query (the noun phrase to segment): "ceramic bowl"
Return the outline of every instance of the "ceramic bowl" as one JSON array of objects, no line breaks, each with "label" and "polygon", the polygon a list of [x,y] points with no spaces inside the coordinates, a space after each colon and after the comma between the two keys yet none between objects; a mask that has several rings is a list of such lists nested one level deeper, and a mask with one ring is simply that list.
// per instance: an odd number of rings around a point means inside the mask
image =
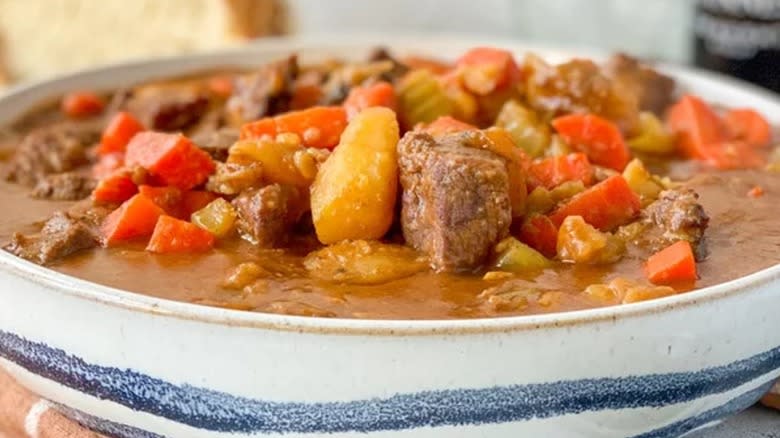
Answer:
[{"label": "ceramic bowl", "polygon": [[[0,261],[0,364],[25,386],[50,400],[67,415],[109,436],[212,438],[282,435],[293,437],[512,437],[674,437],[711,424],[754,403],[780,374],[780,266],[713,287],[652,301],[606,308],[547,315],[457,321],[381,321],[308,318],[233,311],[147,297],[75,279],[29,263],[3,252]],[[472,46],[486,44],[507,47],[520,54],[531,49],[554,61],[584,53],[551,50],[512,42],[419,38],[359,38],[270,41],[229,52],[132,63],[92,70],[16,89],[0,98],[0,123],[10,120],[42,100],[72,89],[102,89],[211,67],[256,65],[298,50],[305,60],[331,55],[351,57],[362,56],[378,42],[405,51],[451,57]],[[666,66],[684,87],[718,103],[755,107],[780,124],[780,101],[757,89],[710,74]]]}]

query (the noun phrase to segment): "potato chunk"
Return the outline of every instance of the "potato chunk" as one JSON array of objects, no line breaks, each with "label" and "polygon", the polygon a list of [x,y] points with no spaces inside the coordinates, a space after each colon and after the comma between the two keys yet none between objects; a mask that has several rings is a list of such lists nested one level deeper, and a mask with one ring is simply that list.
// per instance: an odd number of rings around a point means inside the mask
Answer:
[{"label": "potato chunk", "polygon": [[396,147],[399,140],[399,129],[395,114],[391,109],[375,107],[363,111],[353,118],[342,135],[340,143],[321,167],[311,188],[312,219],[318,239],[323,243],[328,244],[343,240],[378,239],[385,235],[392,223],[397,192],[398,174]]},{"label": "potato chunk", "polygon": [[427,269],[427,261],[411,248],[399,245],[386,244],[375,241],[358,240],[341,242],[311,253],[305,259],[304,264],[313,277],[323,280],[357,284],[377,284],[409,276]]},{"label": "potato chunk", "polygon": [[565,262],[589,264],[608,264],[619,260],[625,251],[625,246],[623,241],[609,233],[602,232],[585,222],[581,216],[569,216],[564,221],[559,230],[557,245],[558,257]]}]

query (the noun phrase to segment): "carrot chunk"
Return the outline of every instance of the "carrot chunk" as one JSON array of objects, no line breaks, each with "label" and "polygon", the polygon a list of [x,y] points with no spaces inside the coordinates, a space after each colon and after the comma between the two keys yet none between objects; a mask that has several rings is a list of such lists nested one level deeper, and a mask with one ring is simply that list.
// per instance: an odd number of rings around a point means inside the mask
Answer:
[{"label": "carrot chunk", "polygon": [[464,85],[471,91],[480,95],[486,95],[498,89],[511,85],[520,79],[520,71],[511,52],[501,49],[486,47],[478,47],[470,50],[461,56],[455,64],[462,70]]},{"label": "carrot chunk", "polygon": [[105,245],[111,245],[119,242],[150,235],[154,229],[158,219],[165,211],[144,195],[137,194],[122,204],[118,209],[114,211],[106,217],[101,227],[101,234]]},{"label": "carrot chunk", "polygon": [[771,128],[769,123],[763,116],[753,109],[734,109],[727,112],[724,117],[724,121],[733,139],[745,141],[749,145],[755,147],[763,147],[768,146],[771,141]]},{"label": "carrot chunk", "polygon": [[370,107],[381,106],[387,107],[394,110],[396,109],[396,100],[395,91],[392,85],[387,82],[381,81],[368,86],[353,87],[343,104],[346,111],[347,117],[349,120],[362,110]]},{"label": "carrot chunk", "polygon": [[422,129],[433,136],[438,136],[456,132],[478,130],[477,127],[465,122],[463,122],[450,116],[441,116],[426,126]]},{"label": "carrot chunk", "polygon": [[128,144],[134,135],[144,130],[143,125],[133,116],[127,112],[118,112],[108,123],[102,134],[101,142],[98,148],[98,154],[103,155],[114,153],[124,153]]},{"label": "carrot chunk", "polygon": [[586,155],[582,153],[573,153],[571,154],[547,158],[533,162],[530,167],[529,172],[529,191],[541,185],[548,189],[554,188],[567,181],[581,181],[585,186],[589,186],[593,181],[594,171]]},{"label": "carrot chunk", "polygon": [[98,161],[92,166],[91,173],[94,178],[100,180],[108,177],[117,170],[124,166],[124,153],[112,153],[99,156]]},{"label": "carrot chunk", "polygon": [[722,121],[711,107],[698,97],[691,95],[685,95],[669,109],[667,116],[667,123],[670,129],[677,137],[678,147],[685,157],[703,160],[707,160],[710,155],[711,146],[719,144],[728,139],[727,131]]},{"label": "carrot chunk", "polygon": [[300,110],[316,106],[318,102],[322,99],[324,93],[321,86],[317,84],[310,84],[305,83],[301,84],[297,84],[294,86],[290,103],[290,108],[293,110]]},{"label": "carrot chunk", "polygon": [[747,192],[747,196],[753,198],[758,198],[764,195],[765,192],[762,186],[758,185],[755,186],[754,186]]},{"label": "carrot chunk", "polygon": [[177,253],[200,252],[208,250],[212,248],[216,238],[209,232],[189,222],[163,215],[159,217],[155,226],[146,250],[155,253]]},{"label": "carrot chunk", "polygon": [[100,180],[92,193],[92,197],[94,201],[102,203],[121,203],[129,199],[136,194],[138,190],[135,184],[132,180],[130,173],[125,169],[118,169],[105,178]]},{"label": "carrot chunk", "polygon": [[686,281],[695,281],[697,278],[697,272],[695,260],[692,248],[688,241],[681,240],[665,248],[649,257],[645,265],[645,272],[648,279],[655,284],[665,284]]},{"label": "carrot chunk", "polygon": [[96,115],[103,111],[105,103],[101,97],[94,93],[86,91],[76,91],[65,95],[62,100],[61,105],[62,112],[69,117],[74,118],[81,118]]},{"label": "carrot chunk", "polygon": [[327,107],[317,107],[296,111],[289,112],[272,118],[266,118],[243,125],[240,134],[241,139],[251,139],[266,136],[274,137],[282,133],[294,133],[300,136],[304,145],[309,147],[332,148],[338,144],[341,135],[347,124],[347,114],[344,108],[339,106],[331,106]]},{"label": "carrot chunk", "polygon": [[701,150],[705,162],[714,167],[721,170],[756,168],[766,165],[766,160],[762,152],[744,141],[734,140],[704,146]]},{"label": "carrot chunk", "polygon": [[210,156],[195,145],[187,138],[179,134],[169,134],[147,131],[135,135],[127,146],[127,152],[125,160],[128,167],[139,165],[144,168],[163,185],[174,186],[184,190],[188,190],[204,182],[215,169],[215,165]]},{"label": "carrot chunk", "polygon": [[549,258],[555,257],[557,250],[558,229],[548,217],[543,215],[536,214],[528,217],[523,223],[520,229],[517,237],[522,242],[533,248]]},{"label": "carrot chunk", "polygon": [[606,119],[592,114],[572,114],[553,119],[552,124],[555,129],[569,145],[576,150],[585,153],[590,160],[595,164],[623,172],[631,157],[630,152],[617,125]]},{"label": "carrot chunk", "polygon": [[574,196],[550,215],[550,220],[558,228],[568,216],[582,216],[587,223],[603,231],[609,230],[630,221],[641,211],[640,199],[621,175],[615,175],[597,184]]}]

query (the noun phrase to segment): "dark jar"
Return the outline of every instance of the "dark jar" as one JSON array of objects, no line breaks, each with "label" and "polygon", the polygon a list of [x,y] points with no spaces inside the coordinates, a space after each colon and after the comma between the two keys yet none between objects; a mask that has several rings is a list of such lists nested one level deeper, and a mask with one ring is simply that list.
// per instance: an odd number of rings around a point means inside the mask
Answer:
[{"label": "dark jar", "polygon": [[725,73],[765,87],[780,93],[780,0],[697,0],[694,19],[695,53],[695,64],[700,67]]}]

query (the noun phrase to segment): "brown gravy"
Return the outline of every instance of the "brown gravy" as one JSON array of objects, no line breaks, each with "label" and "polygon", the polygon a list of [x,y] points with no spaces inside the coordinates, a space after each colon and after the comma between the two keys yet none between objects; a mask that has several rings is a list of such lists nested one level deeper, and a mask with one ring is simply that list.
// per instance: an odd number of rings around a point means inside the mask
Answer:
[{"label": "brown gravy", "polygon": [[[424,273],[378,285],[349,285],[329,283],[308,277],[302,263],[302,257],[283,250],[261,250],[239,239],[224,241],[214,252],[198,255],[156,255],[145,252],[141,244],[82,252],[52,266],[55,270],[76,277],[122,289],[168,299],[254,311],[279,312],[279,306],[293,302],[316,308],[320,313],[345,318],[402,319],[443,319],[488,317],[565,311],[615,304],[593,300],[580,292],[590,284],[603,282],[618,276],[633,279],[642,279],[641,258],[629,255],[616,264],[602,267],[557,265],[534,278],[488,281],[478,276]],[[701,196],[701,202],[712,219],[706,237],[710,256],[698,266],[700,278],[694,287],[701,288],[737,278],[777,264],[780,260],[780,223],[777,218],[780,204],[780,175],[757,171],[736,171],[726,173],[698,174],[689,183]],[[26,190],[17,186],[1,183],[0,204],[13,207],[13,214],[5,216],[0,223],[0,239],[5,242],[13,232],[27,227],[67,204],[32,200],[26,196]],[[220,287],[225,274],[231,267],[246,261],[254,261],[272,271],[282,273],[286,277],[262,280],[249,290],[233,291]],[[480,294],[483,290],[503,283],[537,296],[548,293],[550,300],[529,300],[528,306],[521,309],[498,311],[486,305]],[[756,199],[746,195],[756,185],[761,186],[766,193]]]}]

